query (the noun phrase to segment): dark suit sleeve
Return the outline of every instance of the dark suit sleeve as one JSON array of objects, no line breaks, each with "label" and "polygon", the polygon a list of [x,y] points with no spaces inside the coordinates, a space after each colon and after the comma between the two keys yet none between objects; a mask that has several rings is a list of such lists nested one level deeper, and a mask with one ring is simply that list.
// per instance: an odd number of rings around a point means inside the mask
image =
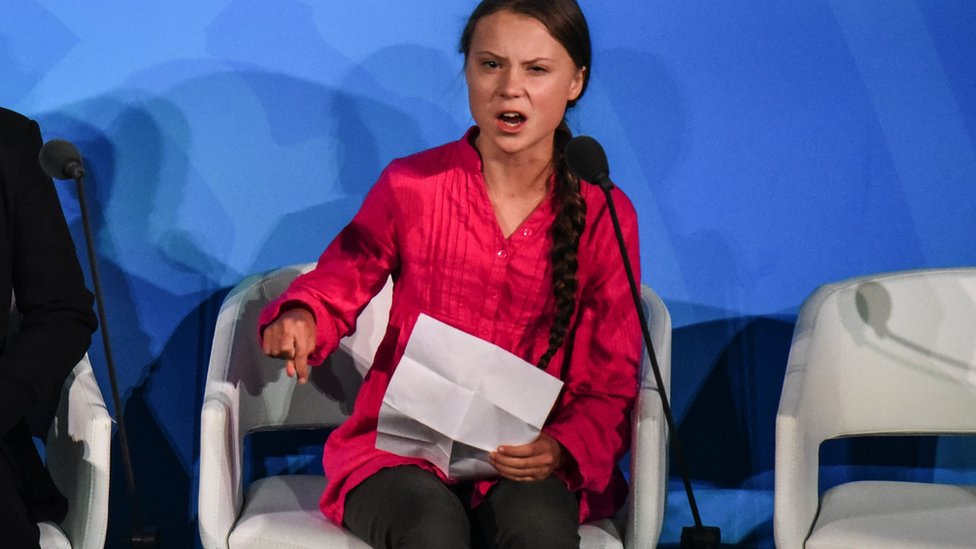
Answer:
[{"label": "dark suit sleeve", "polygon": [[67,375],[88,349],[96,323],[92,308],[92,295],[87,291],[74,246],[52,182],[41,170],[37,158],[41,143],[40,130],[35,122],[25,120],[21,139],[7,140],[3,158],[5,177],[6,208],[11,280],[17,306],[22,316],[19,330],[9,341],[0,358],[0,433],[6,433],[45,399],[56,394]]}]

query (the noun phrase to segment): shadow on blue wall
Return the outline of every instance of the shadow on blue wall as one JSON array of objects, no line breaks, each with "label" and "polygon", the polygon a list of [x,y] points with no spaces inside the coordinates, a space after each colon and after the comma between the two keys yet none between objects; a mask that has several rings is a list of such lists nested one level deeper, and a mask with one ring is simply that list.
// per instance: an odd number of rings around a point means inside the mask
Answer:
[{"label": "shadow on blue wall", "polygon": [[[326,90],[319,87],[315,91],[313,105],[306,101],[297,102],[302,109],[320,113],[321,126],[325,124],[334,125],[334,141],[338,147],[325,159],[308,159],[312,166],[318,164],[326,170],[334,162],[334,181],[341,188],[338,196],[325,202],[313,202],[307,208],[281,215],[262,246],[254,263],[262,269],[315,260],[337,232],[351,220],[386,163],[391,159],[381,159],[377,139],[393,140],[392,136],[377,137],[377,133],[395,132],[397,141],[416,150],[423,148],[414,120],[403,113],[381,103],[335,90]],[[263,91],[258,95],[275,93],[281,99],[280,80],[268,81],[268,75],[247,75],[250,85]],[[313,170],[312,175],[320,180],[331,180],[330,173],[318,173]],[[378,129],[375,123],[384,119],[387,126]],[[286,181],[282,186],[282,192],[289,192]],[[292,83],[302,87],[310,83]]]},{"label": "shadow on blue wall", "polygon": [[[764,504],[746,502],[741,505],[729,505],[728,500],[710,499],[706,492],[748,493],[753,492],[771,495],[775,446],[774,441],[775,417],[794,326],[792,319],[765,317],[738,317],[680,327],[673,331],[672,387],[698,387],[694,394],[675,394],[676,407],[685,411],[676,421],[690,476],[694,481],[703,523],[721,526],[724,542],[760,547],[772,540],[772,508]],[[671,490],[669,510],[677,508],[683,517],[668,516],[664,539],[675,538],[682,527],[692,525],[684,493]],[[679,466],[672,460],[670,471],[673,478],[679,474]]]},{"label": "shadow on blue wall", "polygon": [[[137,486],[143,511],[143,525],[155,526],[159,531],[163,547],[185,548],[197,545],[196,512],[196,457],[199,453],[199,421],[192,422],[194,463],[186,464],[174,449],[178,445],[168,432],[172,427],[166,425],[167,418],[161,418],[151,395],[157,391],[167,392],[167,397],[198,417],[202,401],[214,324],[222,301],[229,289],[223,289],[208,296],[180,323],[158,360],[149,370],[144,382],[132,391],[124,406]],[[124,471],[120,464],[112,468],[113,501],[109,533],[110,547],[123,547],[130,532],[132,508],[124,491],[125,483]],[[113,451],[119,450],[116,436]]]},{"label": "shadow on blue wall", "polygon": [[[143,523],[159,528],[164,549],[196,546],[196,474],[199,450],[199,415],[216,315],[229,286],[247,273],[315,259],[331,238],[353,215],[386,160],[377,143],[379,139],[411,151],[424,148],[413,117],[371,99],[329,89],[307,81],[266,72],[213,73],[186,81],[170,89],[168,95],[134,103],[110,97],[94,99],[40,119],[47,137],[67,137],[76,143],[86,159],[86,182],[101,278],[106,292],[106,309],[122,396],[137,487],[143,507]],[[342,192],[335,198],[320,204],[309,198],[307,208],[277,217],[266,239],[246,245],[254,251],[253,263],[235,269],[223,256],[237,237],[228,216],[194,166],[191,155],[173,140],[193,144],[200,120],[191,123],[183,105],[232,104],[252,94],[267,102],[267,109],[254,115],[270,117],[272,143],[245,134],[229,145],[241,158],[261,157],[299,137],[338,144],[338,151],[323,150],[320,158],[304,158],[306,165],[290,168],[323,180],[331,178]],[[132,513],[117,436],[113,448],[112,486],[108,547],[125,547]],[[201,194],[209,201],[210,228],[204,233],[182,230],[185,202]],[[59,191],[84,265],[84,238],[73,192],[62,187]],[[109,401],[109,385],[101,346],[93,345],[91,352],[100,386]],[[287,127],[287,119],[310,118],[307,135],[276,134],[274,128]],[[212,122],[218,135],[234,135],[217,110]],[[278,184],[283,192],[303,183],[286,178]],[[81,121],[92,119],[104,121],[102,129]],[[269,174],[278,159],[269,158]],[[316,172],[319,165],[335,173]]]},{"label": "shadow on blue wall", "polygon": [[674,370],[680,373],[685,365],[692,367],[698,359],[696,350],[720,342],[725,342],[707,377],[679,423],[679,433],[687,448],[689,466],[695,477],[705,479],[717,485],[730,487],[739,486],[759,474],[769,471],[773,468],[775,419],[794,326],[792,321],[767,317],[743,317],[711,322],[679,328],[674,331]]},{"label": "shadow on blue wall", "polygon": [[[108,328],[112,341],[137,490],[140,496],[143,524],[157,526],[164,535],[164,547],[192,547],[195,541],[191,505],[192,466],[180,457],[168,431],[197,415],[202,396],[203,377],[216,308],[224,292],[179,296],[126,271],[117,263],[118,251],[99,204],[106,204],[121,194],[132,211],[131,219],[145,222],[127,226],[130,235],[143,233],[154,205],[152,197],[159,182],[160,149],[153,121],[139,109],[124,109],[111,137],[72,119],[53,117],[44,120],[47,132],[73,136],[86,158],[86,193],[92,206],[90,214],[96,241],[98,267],[103,287]],[[119,438],[117,434],[113,439],[108,547],[127,547],[133,502],[128,491]],[[158,308],[200,303],[178,327],[158,359],[154,357],[153,338],[145,327],[153,311],[140,310],[137,303],[148,297]],[[103,350],[98,339],[89,350],[105,397],[110,400],[109,384]],[[112,143],[130,145],[124,152],[137,154],[125,158],[141,177],[122,182],[118,177],[117,152]],[[165,410],[154,409],[147,396],[158,385],[166,385],[163,391],[172,408]],[[76,216],[70,226],[80,253],[84,248],[84,234]],[[181,409],[182,416],[171,417],[170,410]],[[168,373],[178,378],[175,383],[165,378]]]}]

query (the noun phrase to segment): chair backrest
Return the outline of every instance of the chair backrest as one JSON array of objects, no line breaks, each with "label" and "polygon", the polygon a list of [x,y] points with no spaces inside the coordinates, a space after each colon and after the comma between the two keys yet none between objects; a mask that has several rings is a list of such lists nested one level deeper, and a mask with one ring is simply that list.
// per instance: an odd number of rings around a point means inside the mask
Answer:
[{"label": "chair backrest", "polygon": [[[648,324],[649,331],[656,355],[663,383],[668,396],[670,397],[670,380],[671,370],[670,365],[672,324],[670,314],[663,301],[653,289],[645,285],[641,285],[641,296],[642,304]],[[645,351],[642,357],[640,376],[642,388],[657,390],[657,384],[653,374],[649,356]]]},{"label": "chair backrest", "polygon": [[[225,300],[218,317],[214,347],[208,381],[210,387],[222,386],[239,394],[239,433],[282,428],[318,428],[339,425],[349,416],[364,373],[372,360],[372,354],[386,329],[392,284],[388,284],[359,317],[355,334],[343,340],[338,351],[332,354],[324,365],[312,368],[308,384],[300,385],[285,374],[282,361],[264,356],[257,339],[257,319],[262,308],[285,290],[297,276],[312,269],[313,263],[283,268],[268,274],[251,277],[239,284]],[[225,368],[214,367],[225,363]]]},{"label": "chair backrest", "polygon": [[821,426],[824,438],[864,434],[976,433],[976,269],[940,269],[902,272],[853,279],[819,288],[803,305],[794,336],[787,376],[804,376],[804,392],[789,395],[795,401],[782,403],[795,408],[800,422],[805,411],[824,422],[823,409],[831,409],[829,424]]},{"label": "chair backrest", "polygon": [[[308,385],[299,385],[285,374],[282,361],[264,356],[256,336],[257,318],[262,308],[283,292],[296,277],[314,268],[314,262],[282,268],[264,275],[257,275],[244,280],[226,298],[218,316],[214,352],[218,355],[223,348],[230,356],[225,359],[214,356],[211,361],[210,381],[224,381],[239,392],[239,407],[240,433],[281,428],[315,428],[335,426],[342,423],[350,414],[363,377],[386,330],[392,296],[391,280],[358,316],[355,334],[341,340],[339,349],[331,354],[323,366],[312,368]],[[662,301],[650,288],[643,286],[642,297],[645,312],[651,320],[651,338],[663,347],[656,351],[663,357],[670,357],[670,316]],[[657,386],[645,355],[642,365],[642,387],[653,389]],[[670,388],[670,366],[661,368],[665,387]],[[213,366],[221,363],[228,365],[224,371]]]}]

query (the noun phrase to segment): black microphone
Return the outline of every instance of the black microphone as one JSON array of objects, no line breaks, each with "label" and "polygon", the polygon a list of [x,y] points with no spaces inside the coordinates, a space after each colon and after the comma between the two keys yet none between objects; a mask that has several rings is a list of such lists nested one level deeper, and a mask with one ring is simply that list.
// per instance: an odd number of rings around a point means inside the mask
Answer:
[{"label": "black microphone", "polygon": [[75,180],[86,241],[89,262],[94,288],[104,353],[119,430],[120,444],[127,483],[127,491],[132,505],[132,522],[133,534],[130,539],[130,545],[135,549],[157,549],[159,540],[157,530],[153,527],[143,529],[141,507],[136,488],[129,449],[127,433],[123,410],[120,400],[103,298],[83,182],[84,171],[81,154],[72,143],[59,139],[53,139],[44,144],[39,153],[39,162],[42,169],[52,179]]},{"label": "black microphone", "polygon": [[594,138],[587,136],[579,136],[570,140],[565,149],[565,157],[571,172],[581,179],[599,186],[605,190],[612,190],[614,186],[609,177],[609,164],[605,153],[602,147]]},{"label": "black microphone", "polygon": [[695,525],[682,528],[680,549],[717,549],[720,544],[720,528],[712,526],[703,526],[687,471],[680,442],[653,345],[648,328],[637,285],[630,262],[611,192],[615,186],[609,177],[609,164],[603,148],[594,138],[587,136],[579,136],[570,140],[565,149],[565,158],[571,172],[579,178],[600,187],[604,192],[633,299],[641,327],[645,348],[648,353],[669,432]]},{"label": "black microphone", "polygon": [[81,155],[76,147],[68,141],[57,139],[46,142],[41,149],[39,156],[39,162],[44,172],[51,178],[65,180],[83,178],[84,172]]}]

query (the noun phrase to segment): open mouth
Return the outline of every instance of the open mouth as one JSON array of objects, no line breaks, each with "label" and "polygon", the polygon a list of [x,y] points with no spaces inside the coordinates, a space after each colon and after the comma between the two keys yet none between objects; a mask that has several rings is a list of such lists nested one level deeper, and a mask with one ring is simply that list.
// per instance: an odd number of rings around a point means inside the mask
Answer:
[{"label": "open mouth", "polygon": [[520,113],[516,112],[503,112],[498,116],[498,120],[504,124],[510,127],[515,128],[522,124],[526,119],[526,117]]}]

